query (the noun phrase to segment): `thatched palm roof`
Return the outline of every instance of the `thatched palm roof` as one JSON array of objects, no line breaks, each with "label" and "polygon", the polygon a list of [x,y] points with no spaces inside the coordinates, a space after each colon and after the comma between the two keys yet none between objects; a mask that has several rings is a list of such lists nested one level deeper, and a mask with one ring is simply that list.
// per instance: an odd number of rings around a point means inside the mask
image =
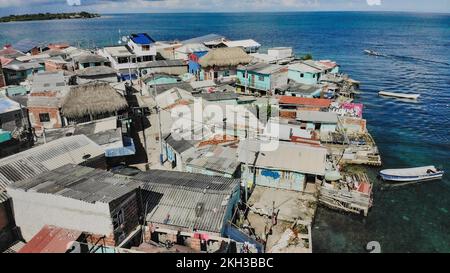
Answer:
[{"label": "thatched palm roof", "polygon": [[62,104],[62,112],[65,117],[73,118],[82,117],[88,115],[96,115],[104,113],[112,113],[127,107],[127,102],[114,88],[107,83],[97,82],[72,87],[69,93],[65,98]]},{"label": "thatched palm roof", "polygon": [[242,48],[234,47],[236,48],[218,48],[208,52],[205,56],[200,59],[199,64],[204,67],[217,66],[236,66],[242,64],[247,64],[252,61],[252,57],[245,52]]}]

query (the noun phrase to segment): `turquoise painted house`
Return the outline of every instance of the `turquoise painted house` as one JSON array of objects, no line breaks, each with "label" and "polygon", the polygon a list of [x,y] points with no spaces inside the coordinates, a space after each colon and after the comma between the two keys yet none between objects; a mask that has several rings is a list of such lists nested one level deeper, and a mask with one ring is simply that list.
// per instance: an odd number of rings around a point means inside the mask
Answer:
[{"label": "turquoise painted house", "polygon": [[9,97],[18,96],[23,96],[28,94],[27,89],[23,86],[8,86],[6,90],[6,92]]},{"label": "turquoise painted house", "polygon": [[102,56],[96,54],[90,53],[85,53],[80,55],[73,58],[73,60],[75,64],[77,69],[81,70],[89,67],[104,66],[110,66],[110,64],[109,60]]},{"label": "turquoise painted house", "polygon": [[154,74],[144,79],[145,84],[148,86],[158,85],[167,84],[173,84],[181,81],[181,79],[179,77],[167,74],[160,73],[162,74]]},{"label": "turquoise painted house", "polygon": [[252,92],[266,92],[273,91],[286,85],[288,81],[288,71],[287,67],[275,64],[258,63],[258,64],[246,66],[242,66],[238,67],[237,72],[237,83],[239,92],[244,93],[247,89],[247,93]]},{"label": "turquoise painted house", "polygon": [[15,61],[3,67],[3,70],[5,77],[7,85],[18,85],[22,82],[31,77],[35,74],[39,72],[45,71],[45,67],[38,63],[32,62],[27,63],[23,63]]},{"label": "turquoise painted house", "polygon": [[155,74],[149,75],[145,78],[143,80],[150,95],[152,92],[152,87],[160,85],[170,84],[174,84],[182,81],[180,77],[162,73],[158,73],[160,74]]},{"label": "turquoise painted house", "polygon": [[296,64],[289,65],[288,72],[288,77],[289,81],[293,81],[297,83],[301,83],[310,85],[314,85],[319,83],[320,78],[323,71],[319,69],[304,63],[294,63]]}]

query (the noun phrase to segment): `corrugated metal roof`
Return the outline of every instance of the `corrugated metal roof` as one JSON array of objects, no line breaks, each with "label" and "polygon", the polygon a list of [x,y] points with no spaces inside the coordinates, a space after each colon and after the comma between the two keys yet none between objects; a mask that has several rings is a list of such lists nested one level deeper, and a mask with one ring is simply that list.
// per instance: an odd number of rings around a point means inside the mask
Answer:
[{"label": "corrugated metal roof", "polygon": [[132,180],[101,170],[86,167],[72,164],[69,164],[62,167],[41,174],[31,179],[23,180],[15,183],[9,187],[15,189],[40,193],[45,194],[50,194],[78,200],[89,203],[94,203],[98,202],[105,203],[109,203],[137,189],[142,184],[138,181]]},{"label": "corrugated metal roof", "polygon": [[96,76],[103,75],[108,75],[117,74],[117,71],[114,69],[110,67],[106,66],[92,66],[94,67],[83,68],[85,69],[75,71],[77,75],[77,76],[84,77]]},{"label": "corrugated metal roof", "polygon": [[241,66],[237,69],[244,70],[246,70],[250,72],[255,72],[260,74],[269,75],[273,73],[277,72],[283,69],[284,68],[287,72],[286,66],[279,65],[277,64],[258,63],[256,64],[245,66]]},{"label": "corrugated metal roof", "polygon": [[258,140],[243,139],[239,145],[239,161],[248,163],[257,167],[271,169],[292,171],[307,174],[324,175],[325,173],[327,149],[325,148],[286,142],[279,142],[277,147],[271,145],[266,147],[262,146],[264,143]]},{"label": "corrugated metal roof", "polygon": [[21,241],[19,241],[15,243],[2,253],[9,253],[13,254],[14,253],[18,253],[20,249],[22,249],[25,245],[25,243]]},{"label": "corrugated metal roof", "polygon": [[188,157],[185,161],[187,166],[196,168],[200,168],[208,171],[212,171],[225,174],[233,175],[237,170],[241,163],[237,159],[237,149],[233,148],[225,147],[217,145],[211,145],[206,147],[195,150],[192,156]]},{"label": "corrugated metal roof", "polygon": [[292,70],[305,73],[319,73],[323,71],[321,70],[311,66],[304,63],[297,63],[289,65],[289,70]]},{"label": "corrugated metal roof", "polygon": [[211,93],[204,93],[194,94],[194,97],[199,97],[208,101],[214,101],[233,100],[237,100],[239,97],[239,95],[233,92],[215,92]]},{"label": "corrugated metal roof", "polygon": [[33,62],[23,63],[16,61],[14,61],[9,64],[5,66],[4,65],[4,69],[8,69],[16,71],[20,71],[32,69],[40,68],[43,66],[36,62]]},{"label": "corrugated metal roof", "polygon": [[248,48],[252,47],[257,48],[261,47],[261,44],[252,39],[247,39],[243,40],[229,41],[224,42],[225,45],[229,47],[241,47]]},{"label": "corrugated metal roof", "polygon": [[209,87],[215,87],[216,85],[216,83],[212,80],[206,80],[202,81],[198,81],[190,82],[190,86],[191,85],[193,89],[197,89]]},{"label": "corrugated metal roof", "polygon": [[201,43],[205,43],[217,40],[225,39],[225,37],[221,35],[215,34],[208,34],[206,35],[194,38],[187,40],[182,41],[181,43],[184,44],[190,44]]},{"label": "corrugated metal roof", "polygon": [[73,58],[74,61],[80,63],[89,63],[104,62],[108,62],[108,59],[104,57],[97,54],[89,53],[91,52],[86,52],[74,57]]},{"label": "corrugated metal roof", "polygon": [[142,187],[146,192],[145,197],[148,213],[147,218],[149,222],[164,224],[179,227],[217,233],[221,231],[226,211],[231,194],[239,188],[239,180],[227,178],[185,173],[164,171],[152,171],[139,174],[133,178],[144,182]]},{"label": "corrugated metal roof", "polygon": [[0,192],[0,203],[6,202],[9,198],[9,197],[6,192]]},{"label": "corrugated metal roof", "polygon": [[104,154],[104,150],[90,139],[83,135],[74,136],[60,139],[48,143],[5,158],[0,160],[0,192],[4,191],[6,186],[18,181],[26,179],[30,179],[44,172],[56,169],[67,164],[79,164],[84,162],[83,156],[90,155],[94,158]]},{"label": "corrugated metal roof", "polygon": [[190,44],[186,44],[176,49],[176,52],[187,54],[198,52],[205,52],[211,50],[203,44],[201,43],[192,43]]},{"label": "corrugated metal roof", "polygon": [[73,230],[65,229],[53,226],[44,226],[24,247],[20,249],[18,253],[66,253],[77,239],[81,236],[82,232]]},{"label": "corrugated metal roof", "polygon": [[150,88],[149,89],[150,94],[152,94],[153,95],[156,90],[156,95],[159,95],[171,89],[176,88],[190,92],[194,91],[193,90],[192,86],[188,83],[182,82],[177,82],[179,83],[166,84],[154,85]]},{"label": "corrugated metal roof", "polygon": [[62,71],[58,71],[56,72],[41,72],[34,75],[32,83],[31,92],[58,91],[58,92],[63,91],[68,88],[65,79],[64,72]]},{"label": "corrugated metal roof", "polygon": [[21,109],[20,104],[6,97],[4,98],[0,98],[0,114],[16,111],[18,111]]},{"label": "corrugated metal roof", "polygon": [[186,66],[186,64],[181,60],[162,60],[160,61],[154,61],[138,63],[138,67],[143,68],[152,68],[165,67],[182,66]]},{"label": "corrugated metal roof", "polygon": [[197,142],[198,144],[198,141],[196,141],[186,140],[182,138],[180,139],[175,139],[173,135],[171,134],[167,135],[164,140],[166,144],[167,144],[175,151],[180,154],[194,147]]}]

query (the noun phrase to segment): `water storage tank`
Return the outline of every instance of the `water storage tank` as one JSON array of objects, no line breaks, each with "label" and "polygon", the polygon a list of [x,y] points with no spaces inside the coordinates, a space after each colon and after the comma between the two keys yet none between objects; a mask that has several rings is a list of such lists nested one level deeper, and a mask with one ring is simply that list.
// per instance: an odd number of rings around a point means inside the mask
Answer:
[{"label": "water storage tank", "polygon": [[11,137],[11,132],[2,130],[1,128],[0,131],[0,143],[1,143],[11,140],[12,136]]}]

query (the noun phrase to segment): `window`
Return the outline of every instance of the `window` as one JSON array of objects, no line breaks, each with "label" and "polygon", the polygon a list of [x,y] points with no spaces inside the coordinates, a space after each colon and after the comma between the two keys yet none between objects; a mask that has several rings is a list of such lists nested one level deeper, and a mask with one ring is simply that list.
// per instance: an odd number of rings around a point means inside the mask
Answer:
[{"label": "window", "polygon": [[304,76],[304,74],[302,73],[300,73],[300,77],[303,78]]},{"label": "window", "polygon": [[231,71],[227,70],[223,72],[223,76],[226,77],[230,76],[230,72]]},{"label": "window", "polygon": [[150,45],[143,45],[142,47],[142,51],[150,51]]},{"label": "window", "polygon": [[264,81],[264,76],[261,76],[261,74],[258,78],[259,81]]},{"label": "window", "polygon": [[96,61],[95,66],[101,66],[101,62],[97,62]]},{"label": "window", "polygon": [[152,61],[151,56],[143,56],[143,61],[146,62],[151,61],[151,59]]},{"label": "window", "polygon": [[121,64],[128,63],[128,58],[126,57],[119,57],[118,59],[118,63]]},{"label": "window", "polygon": [[90,67],[90,63],[85,63],[84,62],[83,67],[86,68]]},{"label": "window", "polygon": [[124,225],[125,220],[124,219],[124,214],[123,209],[121,209],[114,215],[113,215],[112,219],[114,231],[115,231],[120,228],[123,223]]},{"label": "window", "polygon": [[313,78],[316,78],[316,74],[313,74]]},{"label": "window", "polygon": [[50,117],[49,113],[41,113],[40,112],[39,117],[40,122],[50,122]]}]

